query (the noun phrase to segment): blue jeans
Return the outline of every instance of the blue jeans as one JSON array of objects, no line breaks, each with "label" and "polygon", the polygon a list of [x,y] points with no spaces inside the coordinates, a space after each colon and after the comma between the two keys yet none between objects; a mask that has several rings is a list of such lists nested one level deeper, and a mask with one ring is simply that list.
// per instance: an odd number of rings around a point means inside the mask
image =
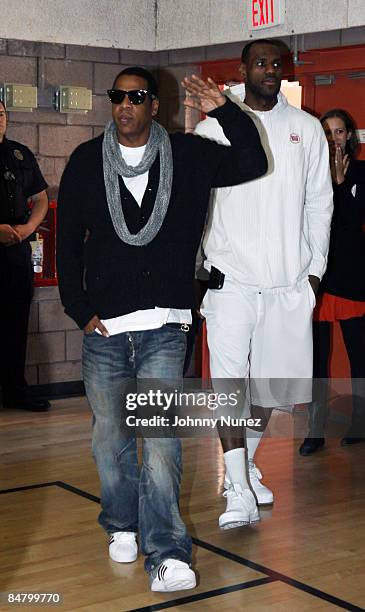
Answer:
[{"label": "blue jeans", "polygon": [[138,465],[136,437],[125,424],[125,395],[131,380],[143,383],[143,379],[158,379],[167,384],[170,378],[181,383],[186,347],[186,334],[178,325],[165,325],[159,329],[123,333],[106,338],[95,332],[84,336],[83,351],[83,369],[86,392],[93,414],[93,430],[92,449],[101,482],[101,511],[98,522],[110,534],[117,531],[139,532],[142,552],[146,555],[145,568],[150,573],[166,558],[175,558],[190,564],[191,558],[191,539],[181,518],[179,510],[179,497],[182,468],[181,441],[174,437],[144,438],[142,465]]}]

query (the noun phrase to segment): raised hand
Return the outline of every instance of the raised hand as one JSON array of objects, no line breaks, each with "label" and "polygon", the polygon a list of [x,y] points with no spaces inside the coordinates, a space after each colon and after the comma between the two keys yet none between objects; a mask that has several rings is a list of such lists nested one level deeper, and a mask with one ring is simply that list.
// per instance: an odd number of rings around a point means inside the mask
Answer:
[{"label": "raised hand", "polygon": [[346,173],[349,165],[349,157],[346,153],[344,156],[340,146],[336,146],[333,162],[332,169],[332,175],[333,181],[337,184],[341,184],[344,182]]},{"label": "raised hand", "polygon": [[214,81],[210,78],[205,82],[195,75],[190,76],[192,77],[185,77],[181,83],[186,91],[186,97],[184,103],[185,106],[200,110],[205,113],[207,113],[225,104],[226,100],[225,96],[221,92],[219,88]]}]

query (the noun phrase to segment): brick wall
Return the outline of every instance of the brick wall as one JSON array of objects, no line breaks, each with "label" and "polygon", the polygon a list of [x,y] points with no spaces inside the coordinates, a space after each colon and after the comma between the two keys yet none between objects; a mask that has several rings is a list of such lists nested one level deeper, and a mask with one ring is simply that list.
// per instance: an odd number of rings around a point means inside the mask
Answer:
[{"label": "brick wall", "polygon": [[[78,144],[100,133],[110,117],[110,103],[105,93],[118,71],[131,64],[144,64],[148,58],[146,53],[125,51],[111,48],[96,48],[45,43],[38,43],[8,40],[1,40],[0,49],[0,84],[7,82],[26,83],[38,86],[39,108],[31,113],[9,112],[8,137],[28,145],[35,154],[49,187],[50,197],[56,197],[60,178],[69,155]],[[85,86],[93,91],[93,109],[86,114],[62,114],[53,109],[53,93],[60,84],[65,85]]]},{"label": "brick wall", "polygon": [[27,351],[26,379],[31,385],[81,380],[81,355],[82,333],[71,319],[64,314],[57,287],[35,288],[35,294],[31,307]]}]

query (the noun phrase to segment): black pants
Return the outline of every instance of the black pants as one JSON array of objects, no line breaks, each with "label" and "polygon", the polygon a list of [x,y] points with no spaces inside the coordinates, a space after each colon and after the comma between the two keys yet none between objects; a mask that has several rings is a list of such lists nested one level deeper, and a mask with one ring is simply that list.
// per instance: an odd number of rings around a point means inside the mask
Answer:
[{"label": "black pants", "polygon": [[20,244],[8,247],[0,246],[0,319],[1,323],[0,338],[0,383],[2,390],[3,400],[7,401],[22,397],[26,383],[24,376],[29,313],[33,292],[33,272],[31,258],[31,249],[30,244],[26,241]]},{"label": "black pants", "polygon": [[[353,406],[352,427],[354,434],[361,437],[365,437],[365,317],[359,317],[340,321],[340,325],[350,365],[352,384],[352,402]],[[314,366],[313,375],[314,379],[319,379],[317,386],[314,380],[313,395],[314,402],[318,398],[318,403],[322,405],[323,390],[320,389],[325,383],[324,379],[328,378],[329,361],[331,346],[331,322],[313,322],[313,329],[314,351]],[[312,429],[319,428],[321,431],[321,423],[312,423]],[[318,416],[311,420],[321,421]],[[323,406],[320,407],[324,410]]]},{"label": "black pants", "polygon": [[[340,321],[341,330],[350,364],[351,374],[351,378],[365,378],[365,317],[360,317]],[[328,378],[328,365],[331,345],[330,342],[331,322],[321,321],[313,323],[314,356],[313,373],[314,378]]]}]

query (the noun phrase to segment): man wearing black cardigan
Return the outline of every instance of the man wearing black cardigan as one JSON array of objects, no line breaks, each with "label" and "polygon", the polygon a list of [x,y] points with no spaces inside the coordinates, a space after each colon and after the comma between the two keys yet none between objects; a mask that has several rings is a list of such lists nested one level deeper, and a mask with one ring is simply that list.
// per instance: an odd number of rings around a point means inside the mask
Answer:
[{"label": "man wearing black cardigan", "polygon": [[104,134],[79,146],[72,155],[61,180],[58,214],[58,267],[60,294],[66,311],[85,332],[83,350],[84,381],[93,416],[93,451],[101,482],[101,511],[99,522],[110,536],[109,555],[116,562],[131,562],[137,558],[136,536],[138,532],[152,591],[172,591],[196,587],[195,574],[191,568],[191,540],[179,513],[179,491],[181,476],[181,442],[176,436],[164,437],[157,430],[152,437],[144,437],[142,466],[138,465],[135,434],[127,426],[126,405],[122,400],[129,380],[160,379],[161,384],[170,381],[174,389],[181,380],[186,348],[186,333],[191,323],[190,310],[194,305],[194,263],[203,228],[211,188],[228,186],[256,178],[267,171],[267,161],[258,133],[250,118],[223,95],[213,81],[202,82],[198,77],[185,78],[183,84],[189,95],[185,103],[217,118],[231,144],[229,148],[191,134],[169,134],[153,120],[159,108],[157,85],[152,74],[135,66],[120,73],[109,91],[113,117]]}]

